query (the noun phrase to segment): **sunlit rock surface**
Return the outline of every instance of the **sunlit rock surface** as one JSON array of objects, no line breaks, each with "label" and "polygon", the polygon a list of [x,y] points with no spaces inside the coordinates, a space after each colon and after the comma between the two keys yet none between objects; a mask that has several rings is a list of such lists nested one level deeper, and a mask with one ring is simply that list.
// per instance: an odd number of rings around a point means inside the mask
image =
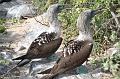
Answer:
[{"label": "sunlit rock surface", "polygon": [[34,76],[39,72],[41,72],[48,69],[53,67],[55,63],[55,61],[43,60],[39,60],[41,61],[34,61],[31,63],[30,70],[29,71],[30,75]]},{"label": "sunlit rock surface", "polygon": [[4,2],[0,4],[0,18],[15,18],[20,19],[23,15],[23,17],[26,16],[31,17],[35,15],[36,13],[36,9],[33,5],[27,4],[32,0],[27,1],[29,0],[12,0],[9,2]]},{"label": "sunlit rock surface", "polygon": [[25,4],[21,4],[23,5],[16,5],[8,9],[8,11],[6,17],[9,18],[18,18],[19,20],[19,18],[27,16],[27,17],[31,17],[35,15],[36,13],[36,9],[31,5]]}]

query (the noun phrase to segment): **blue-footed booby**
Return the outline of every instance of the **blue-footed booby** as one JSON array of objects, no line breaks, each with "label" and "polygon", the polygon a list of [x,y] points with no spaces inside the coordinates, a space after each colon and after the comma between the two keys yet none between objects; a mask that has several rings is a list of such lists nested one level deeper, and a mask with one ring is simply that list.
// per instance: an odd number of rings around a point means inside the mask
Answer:
[{"label": "blue-footed booby", "polygon": [[50,5],[49,8],[48,7],[46,14],[47,12],[47,16],[46,19],[48,20],[49,26],[50,26],[48,30],[45,30],[47,31],[42,33],[33,41],[28,49],[27,53],[24,55],[17,58],[12,59],[15,60],[22,60],[15,66],[18,67],[22,66],[28,63],[33,59],[39,58],[43,58],[47,57],[52,54],[55,53],[61,44],[62,40],[62,37],[60,36],[61,32],[60,29],[61,25],[58,19],[58,13],[60,13],[63,8],[64,10],[64,5],[60,4],[52,4],[54,5]]},{"label": "blue-footed booby", "polygon": [[89,10],[82,11],[77,20],[77,25],[76,25],[79,31],[79,34],[75,39],[71,40],[68,42],[67,43],[64,47],[63,50],[63,56],[62,56],[58,59],[56,63],[53,67],[54,68],[51,68],[40,73],[38,74],[48,74],[39,79],[52,79],[58,75],[67,71],[75,68],[82,65],[87,59],[89,56],[92,50],[93,44],[93,40],[92,35],[90,31],[90,23],[95,14],[100,13],[98,12],[102,9],[93,10],[89,9]]}]

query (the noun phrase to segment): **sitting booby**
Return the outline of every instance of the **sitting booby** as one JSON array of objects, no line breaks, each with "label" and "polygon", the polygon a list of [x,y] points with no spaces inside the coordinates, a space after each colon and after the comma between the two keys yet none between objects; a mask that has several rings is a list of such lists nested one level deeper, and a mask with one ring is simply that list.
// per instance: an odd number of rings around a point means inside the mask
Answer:
[{"label": "sitting booby", "polygon": [[27,53],[24,55],[14,59],[12,60],[22,60],[15,66],[18,67],[22,66],[30,62],[32,60],[30,59],[43,58],[48,57],[50,55],[56,52],[59,47],[60,46],[62,41],[62,37],[60,37],[61,32],[60,29],[61,24],[60,23],[58,19],[58,14],[64,7],[64,5],[60,4],[54,4],[52,5],[48,8],[48,9],[46,13],[48,14],[46,19],[47,19],[50,26],[48,30],[47,31],[42,33],[33,41],[28,49]]},{"label": "sitting booby", "polygon": [[98,13],[101,9],[94,10],[88,9],[90,10],[86,10],[82,12],[81,13],[78,18],[77,21],[77,26],[79,30],[79,34],[78,37],[74,38],[76,39],[71,40],[64,46],[63,51],[63,56],[61,56],[53,67],[54,68],[51,68],[40,73],[38,74],[49,74],[47,75],[46,75],[39,79],[52,79],[56,76],[60,74],[65,72],[66,71],[70,70],[82,65],[87,59],[89,56],[92,50],[93,44],[93,40],[92,35],[90,31],[90,22],[94,16],[94,15]]}]

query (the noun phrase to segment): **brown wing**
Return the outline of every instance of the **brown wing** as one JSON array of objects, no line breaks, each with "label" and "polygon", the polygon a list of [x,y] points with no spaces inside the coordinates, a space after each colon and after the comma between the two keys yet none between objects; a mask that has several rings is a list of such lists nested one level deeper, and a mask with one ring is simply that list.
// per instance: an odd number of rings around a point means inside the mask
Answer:
[{"label": "brown wing", "polygon": [[34,40],[30,46],[27,52],[27,54],[20,57],[13,59],[16,60],[27,59],[42,58],[46,57],[51,54],[53,54],[56,50],[57,52],[57,50],[61,44],[62,40],[62,38],[61,37],[56,39],[53,38],[55,38],[55,34],[53,33],[49,34],[45,32],[43,33],[39,36],[38,35],[37,39]]},{"label": "brown wing", "polygon": [[75,53],[72,54],[65,57],[61,57],[56,63],[53,68],[47,70],[40,73],[41,75],[41,73],[46,74],[46,73],[49,74],[51,75],[48,75],[44,76],[40,79],[52,79],[59,74],[63,73],[64,72],[77,67],[81,65],[86,61],[90,54],[92,49],[93,45],[91,42],[87,41],[83,42],[79,52]]},{"label": "brown wing", "polygon": [[52,69],[50,73],[50,74],[59,75],[57,74],[62,73],[66,71],[77,67],[81,65],[86,61],[90,54],[92,49],[93,44],[91,42],[87,41],[88,42],[84,42],[79,52],[77,53],[73,53],[73,54],[66,57],[64,57],[60,58],[60,59],[55,65]]}]

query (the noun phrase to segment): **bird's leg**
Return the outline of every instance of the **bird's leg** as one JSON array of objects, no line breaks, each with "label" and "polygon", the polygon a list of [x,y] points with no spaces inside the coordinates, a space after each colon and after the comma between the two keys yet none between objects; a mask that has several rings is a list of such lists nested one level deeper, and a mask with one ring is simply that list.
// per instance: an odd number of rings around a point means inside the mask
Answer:
[{"label": "bird's leg", "polygon": [[33,60],[30,64],[29,73],[27,74],[31,75],[32,73],[32,66]]}]

